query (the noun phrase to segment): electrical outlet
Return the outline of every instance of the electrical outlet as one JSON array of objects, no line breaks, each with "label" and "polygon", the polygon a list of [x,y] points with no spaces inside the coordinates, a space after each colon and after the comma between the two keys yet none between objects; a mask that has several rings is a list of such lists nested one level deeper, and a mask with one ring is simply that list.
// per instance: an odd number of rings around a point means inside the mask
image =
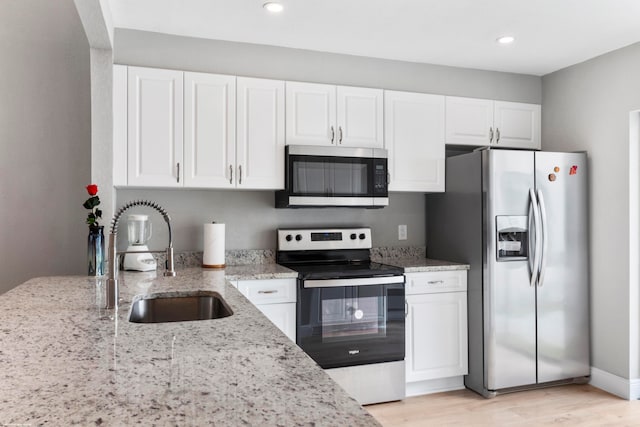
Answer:
[{"label": "electrical outlet", "polygon": [[398,240],[407,240],[407,225],[399,225],[398,228]]}]

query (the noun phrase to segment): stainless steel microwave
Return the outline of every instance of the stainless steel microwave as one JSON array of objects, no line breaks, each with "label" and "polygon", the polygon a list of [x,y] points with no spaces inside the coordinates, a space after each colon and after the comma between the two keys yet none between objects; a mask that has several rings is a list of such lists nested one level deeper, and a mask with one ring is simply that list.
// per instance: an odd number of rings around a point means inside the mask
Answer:
[{"label": "stainless steel microwave", "polygon": [[387,149],[322,146],[288,145],[285,150],[285,190],[276,191],[276,208],[319,207],[354,207],[381,208],[388,205],[388,172]]}]

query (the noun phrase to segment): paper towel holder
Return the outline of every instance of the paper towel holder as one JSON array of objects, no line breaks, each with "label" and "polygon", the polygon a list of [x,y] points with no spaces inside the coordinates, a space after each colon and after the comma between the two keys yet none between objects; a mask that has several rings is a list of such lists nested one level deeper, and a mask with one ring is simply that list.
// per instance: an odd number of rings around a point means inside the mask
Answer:
[{"label": "paper towel holder", "polygon": [[[225,224],[220,224],[213,221],[213,222],[205,224],[205,238],[203,256],[202,268],[211,269],[225,269],[225,228],[224,230]],[[211,226],[216,225],[219,227],[217,233],[217,238],[221,240],[221,246],[219,240],[217,246],[213,245],[213,241],[208,241],[207,226]]]}]

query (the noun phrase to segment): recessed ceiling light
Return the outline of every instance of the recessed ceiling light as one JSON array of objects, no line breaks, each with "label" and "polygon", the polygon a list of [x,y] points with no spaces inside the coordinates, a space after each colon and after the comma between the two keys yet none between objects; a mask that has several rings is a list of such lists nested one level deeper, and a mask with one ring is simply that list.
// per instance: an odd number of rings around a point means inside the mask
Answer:
[{"label": "recessed ceiling light", "polygon": [[277,13],[282,12],[283,8],[283,4],[276,2],[267,2],[263,4],[263,8],[264,8],[268,11],[273,13]]},{"label": "recessed ceiling light", "polygon": [[510,44],[514,42],[515,41],[515,37],[511,36],[502,36],[497,39],[496,40],[497,43],[502,44]]}]

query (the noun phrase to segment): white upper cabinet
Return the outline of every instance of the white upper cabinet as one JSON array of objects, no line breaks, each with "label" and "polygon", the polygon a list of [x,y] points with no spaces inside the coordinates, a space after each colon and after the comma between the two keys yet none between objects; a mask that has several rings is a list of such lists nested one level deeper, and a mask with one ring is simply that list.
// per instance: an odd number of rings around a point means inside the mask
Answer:
[{"label": "white upper cabinet", "polygon": [[284,189],[285,109],[284,92],[286,84],[282,81],[237,77],[237,134],[236,157],[236,176],[237,188],[264,189]]},{"label": "white upper cabinet", "polygon": [[128,67],[128,185],[141,186],[182,187],[180,168],[183,154],[183,72],[179,71],[133,67]]},{"label": "white upper cabinet", "polygon": [[382,148],[384,144],[383,133],[383,90],[366,88],[337,86],[337,130],[336,141],[337,145],[357,147],[365,147]]},{"label": "white upper cabinet", "polygon": [[496,132],[494,139],[496,146],[504,146],[514,148],[541,149],[541,106],[534,104],[494,101],[494,121]]},{"label": "white upper cabinet", "polygon": [[286,144],[319,145],[326,145],[330,144],[359,147],[368,147],[383,148],[383,90],[377,89],[336,86],[322,84],[293,82],[286,82]]},{"label": "white upper cabinet", "polygon": [[333,144],[336,140],[336,93],[335,86],[329,85],[294,82],[286,82],[286,144],[320,145]]},{"label": "white upper cabinet", "polygon": [[184,78],[185,98],[184,113],[185,121],[184,166],[184,186],[190,187],[229,188],[234,186],[229,179],[228,165],[235,163],[236,151],[236,78],[231,76],[186,72]]},{"label": "white upper cabinet", "polygon": [[389,190],[395,191],[441,192],[445,190],[445,142],[444,138],[445,120],[445,96],[391,91],[384,91],[385,126],[385,146],[388,151],[388,164],[390,177]]},{"label": "white upper cabinet", "polygon": [[284,188],[285,104],[285,82],[281,81],[238,77],[231,76],[115,65],[114,70],[114,185],[153,187],[279,189]]},{"label": "white upper cabinet", "polygon": [[493,101],[481,99],[453,97],[446,97],[446,143],[457,145],[476,145],[481,146],[490,144],[493,130]]},{"label": "white upper cabinet", "polygon": [[512,148],[541,149],[541,106],[537,104],[531,104],[456,97],[446,97],[446,143],[454,145],[489,146]]}]

